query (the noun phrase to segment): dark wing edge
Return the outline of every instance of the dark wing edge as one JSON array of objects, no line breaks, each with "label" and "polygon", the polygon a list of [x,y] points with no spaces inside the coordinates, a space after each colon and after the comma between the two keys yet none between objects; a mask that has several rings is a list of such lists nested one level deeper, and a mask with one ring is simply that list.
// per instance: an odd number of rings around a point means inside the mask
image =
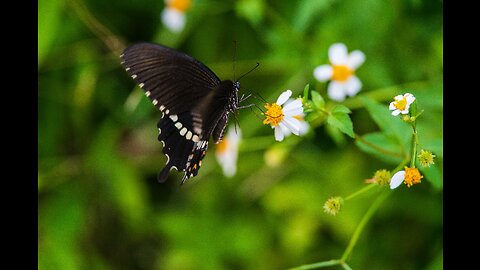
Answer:
[{"label": "dark wing edge", "polygon": [[207,67],[199,61],[188,55],[167,47],[161,45],[149,43],[138,43],[130,46],[125,49],[120,57],[122,59],[121,63],[127,72],[139,86],[145,91],[145,95],[151,99],[153,104],[163,112],[175,114],[180,113],[189,109],[200,99],[206,95],[220,83],[220,79]]}]

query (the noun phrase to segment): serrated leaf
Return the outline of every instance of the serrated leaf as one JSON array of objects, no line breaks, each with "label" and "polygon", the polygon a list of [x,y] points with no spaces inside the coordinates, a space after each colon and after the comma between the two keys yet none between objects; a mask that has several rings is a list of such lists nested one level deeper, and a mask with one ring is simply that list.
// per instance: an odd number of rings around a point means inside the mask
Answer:
[{"label": "serrated leaf", "polygon": [[348,114],[340,110],[341,111],[332,111],[331,115],[330,113],[327,119],[327,123],[337,128],[344,133],[353,138],[355,137],[353,130],[353,124]]},{"label": "serrated leaf", "polygon": [[325,107],[325,101],[321,95],[317,92],[316,91],[312,91],[311,93],[312,97],[312,102],[315,107],[315,108],[320,109],[324,109]]},{"label": "serrated leaf", "polygon": [[303,99],[305,103],[308,99],[309,95],[309,84],[307,84],[304,88],[303,95]]},{"label": "serrated leaf", "polygon": [[347,107],[343,105],[336,105],[332,110],[331,112],[334,113],[344,113],[348,114],[351,113],[351,110]]}]

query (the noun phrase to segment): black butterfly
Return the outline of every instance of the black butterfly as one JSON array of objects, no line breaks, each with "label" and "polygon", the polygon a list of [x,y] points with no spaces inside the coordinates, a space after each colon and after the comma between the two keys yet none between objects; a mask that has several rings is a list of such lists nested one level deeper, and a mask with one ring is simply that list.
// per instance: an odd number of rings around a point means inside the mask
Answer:
[{"label": "black butterfly", "polygon": [[[157,125],[159,132],[158,140],[163,143],[163,152],[167,157],[166,167],[158,174],[158,182],[165,182],[172,168],[185,173],[182,179],[182,184],[189,178],[197,175],[208,147],[209,138],[213,136],[214,143],[219,143],[222,139],[227,122],[229,113],[234,113],[239,107],[238,93],[240,86],[239,81],[226,80],[222,81],[207,67],[193,57],[164,46],[150,43],[138,43],[126,48],[121,56],[124,68],[140,87],[145,90],[145,95],[151,99],[153,104],[162,111],[163,115]],[[240,102],[244,100],[243,95]]]}]

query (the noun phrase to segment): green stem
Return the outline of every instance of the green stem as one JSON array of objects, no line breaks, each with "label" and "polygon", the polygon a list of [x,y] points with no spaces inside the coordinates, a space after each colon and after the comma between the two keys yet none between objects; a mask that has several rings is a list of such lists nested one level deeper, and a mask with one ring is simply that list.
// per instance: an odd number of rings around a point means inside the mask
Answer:
[{"label": "green stem", "polygon": [[[412,140],[411,153],[410,168],[414,168],[415,166],[416,157],[417,153],[417,147],[418,141],[416,125],[416,116],[411,124],[412,128]],[[412,105],[410,115],[416,115],[417,108],[416,104],[416,100]]]},{"label": "green stem", "polygon": [[291,270],[304,270],[320,268],[325,267],[333,266],[338,265],[342,265],[343,267],[343,262],[339,260],[328,260],[330,261],[325,261],[309,264],[303,265],[296,267],[288,269]]},{"label": "green stem", "polygon": [[340,260],[341,262],[345,262],[351,253],[354,247],[357,242],[359,237],[365,226],[370,219],[383,202],[391,192],[385,192],[379,196],[370,207],[360,222],[355,231],[351,239],[350,240],[348,245]]},{"label": "green stem", "polygon": [[371,189],[376,186],[379,186],[375,184],[370,184],[366,186],[357,191],[352,194],[348,196],[344,199],[345,201],[353,198],[360,194],[361,194]]}]

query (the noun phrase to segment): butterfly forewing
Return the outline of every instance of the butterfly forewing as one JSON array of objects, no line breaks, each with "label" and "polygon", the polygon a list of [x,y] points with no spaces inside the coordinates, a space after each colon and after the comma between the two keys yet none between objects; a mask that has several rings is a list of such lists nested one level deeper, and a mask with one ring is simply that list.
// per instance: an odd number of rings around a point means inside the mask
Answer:
[{"label": "butterfly forewing", "polygon": [[145,92],[155,106],[163,112],[162,118],[157,125],[159,132],[158,139],[163,145],[163,152],[167,158],[166,167],[158,174],[158,181],[164,182],[172,169],[185,172],[182,183],[190,177],[197,175],[199,168],[208,148],[208,140],[213,134],[216,144],[220,141],[228,119],[228,108],[232,108],[231,100],[236,100],[238,88],[234,87],[231,81],[221,81],[210,69],[197,60],[185,54],[160,45],[147,43],[138,43],[125,49],[121,56],[122,64],[128,73]]},{"label": "butterfly forewing", "polygon": [[207,67],[195,59],[187,55],[166,47],[159,45],[147,43],[139,43],[131,46],[125,49],[121,57],[123,66],[129,74],[145,92],[155,106],[164,112],[174,114],[189,110],[195,103],[218,85],[220,84],[220,79]]}]

